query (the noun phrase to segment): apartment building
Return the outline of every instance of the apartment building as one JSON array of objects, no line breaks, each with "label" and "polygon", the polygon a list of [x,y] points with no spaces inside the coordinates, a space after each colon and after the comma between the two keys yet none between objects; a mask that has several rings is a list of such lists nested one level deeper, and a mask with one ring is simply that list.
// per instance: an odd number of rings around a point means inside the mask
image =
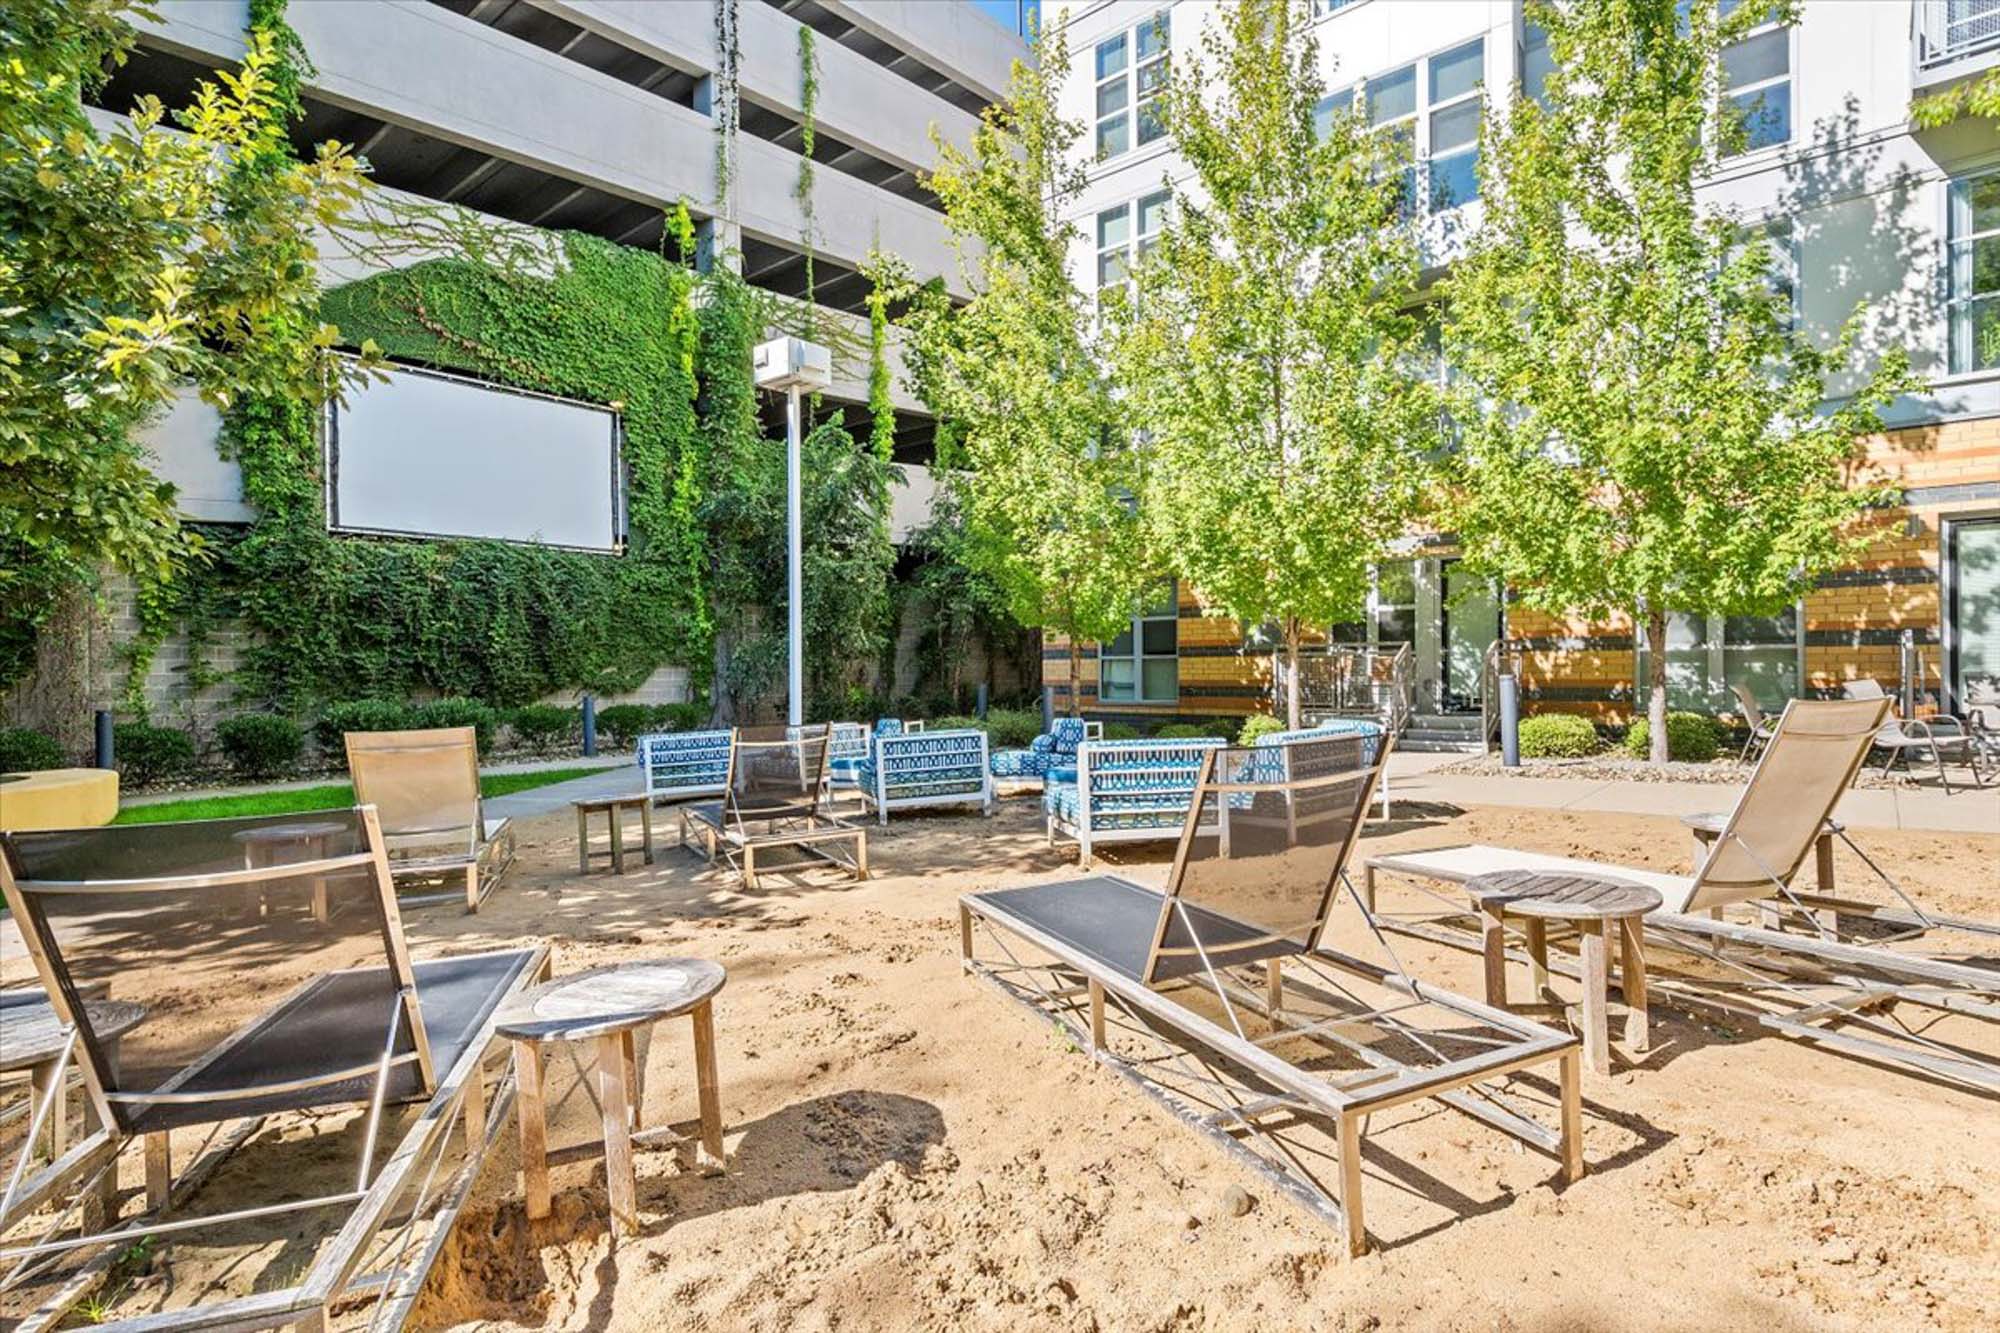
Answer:
[{"label": "apartment building", "polygon": [[[666,214],[685,203],[696,223],[696,263],[735,263],[751,285],[796,302],[810,294],[837,358],[825,405],[858,409],[851,423],[864,431],[869,371],[863,266],[878,248],[958,290],[958,267],[939,202],[920,179],[936,162],[936,141],[967,144],[982,109],[1005,92],[1013,61],[1028,58],[1026,6],[1007,0],[296,0],[285,13],[314,67],[302,88],[306,114],[292,136],[302,153],[331,138],[367,159],[382,201],[454,205],[528,232],[580,231],[643,250],[676,251]],[[551,458],[537,471],[534,438],[523,440],[512,486],[477,488],[482,453],[469,453],[462,497],[399,504],[344,522],[362,499],[331,491],[336,527],[401,535],[550,540],[615,556],[620,511],[615,404],[557,403],[456,376],[448,386],[413,369],[358,403],[342,482],[362,475],[361,426],[378,427],[383,450],[449,451],[449,425],[477,422],[504,433],[510,420],[535,411],[549,446],[572,446],[613,473],[608,487]],[[184,106],[197,82],[243,56],[248,0],[165,0],[140,27],[138,50],[93,99],[104,117],[123,115],[143,93]],[[152,430],[148,441],[190,518],[225,523],[249,521],[235,465],[216,453],[217,413],[190,396]],[[897,460],[906,470],[891,516],[898,537],[927,518],[932,422],[904,385],[891,340]],[[329,240],[320,257],[328,288],[433,255],[420,246],[358,260]],[[163,700],[181,663],[171,643],[153,670]],[[809,114],[812,134],[810,191],[800,185]],[[650,697],[673,697],[678,669],[667,669]],[[782,432],[782,403],[772,399],[770,428]],[[491,430],[465,448],[487,449]]]},{"label": "apartment building", "polygon": [[[2000,64],[2000,0],[1807,0],[1800,23],[1763,26],[1724,55],[1724,93],[1745,109],[1749,143],[1707,182],[1706,198],[1771,228],[1802,327],[1824,334],[1864,303],[1871,310],[1866,346],[1907,348],[1926,388],[1892,405],[1865,471],[1901,485],[1905,503],[1876,517],[1883,537],[1855,566],[1832,573],[1779,617],[1674,617],[1669,665],[1673,706],[1732,712],[1731,685],[1746,684],[1769,707],[1868,675],[1895,689],[1910,662],[1913,684],[1933,705],[2000,707],[2000,290],[2000,132],[1986,119],[1915,132],[1911,104]],[[1449,270],[1452,232],[1477,224],[1477,137],[1485,103],[1536,88],[1550,57],[1516,0],[1317,0],[1315,21],[1328,107],[1359,105],[1370,120],[1413,143],[1428,264],[1436,275]],[[1363,622],[1332,628],[1336,641],[1411,645],[1416,712],[1437,732],[1481,708],[1482,659],[1502,635],[1524,651],[1523,686],[1532,708],[1576,711],[1613,723],[1632,714],[1646,670],[1628,617],[1590,624],[1528,613],[1458,567],[1448,534],[1412,535],[1407,557],[1379,568]],[[1075,272],[1085,289],[1117,282],[1164,222],[1168,184],[1188,175],[1153,104],[1171,63],[1197,59],[1207,0],[1097,0],[1049,17],[1066,25],[1073,65],[1062,109],[1088,127],[1089,186],[1078,203]],[[1074,686],[1092,712],[1137,718],[1258,711],[1270,695],[1270,655],[1232,622],[1203,615],[1196,590],[1179,587],[1138,612],[1131,632],[1087,656],[1081,681],[1068,682],[1066,649],[1051,644],[1044,673],[1063,696]]]}]

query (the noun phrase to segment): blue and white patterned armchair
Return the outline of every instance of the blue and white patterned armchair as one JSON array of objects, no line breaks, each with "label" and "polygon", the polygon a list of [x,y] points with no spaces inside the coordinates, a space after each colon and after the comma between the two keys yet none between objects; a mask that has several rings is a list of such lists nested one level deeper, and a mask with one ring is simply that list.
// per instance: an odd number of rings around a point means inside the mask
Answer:
[{"label": "blue and white patterned armchair", "polygon": [[1210,738],[1189,740],[1116,742],[1091,741],[1079,746],[1073,767],[1053,767],[1045,777],[1044,804],[1047,839],[1053,846],[1059,835],[1074,839],[1079,845],[1081,866],[1090,866],[1096,843],[1150,841],[1177,838],[1185,822],[1205,755],[1224,743]]},{"label": "blue and white patterned armchair", "polygon": [[993,812],[992,780],[988,770],[987,736],[983,731],[968,729],[881,735],[873,738],[870,755],[856,770],[864,806],[873,809],[880,824],[887,825],[890,810],[944,804],[978,803],[985,814]]},{"label": "blue and white patterned armchair", "polygon": [[1079,746],[1087,740],[1102,740],[1103,723],[1073,717],[1056,719],[1051,732],[1035,737],[1028,748],[1003,750],[991,755],[991,773],[996,778],[1024,779],[1041,778],[1046,789],[1048,775],[1052,769],[1073,767]]},{"label": "blue and white patterned armchair", "polygon": [[[1375,762],[1385,730],[1378,722],[1355,718],[1332,718],[1310,728],[1270,733],[1258,738],[1255,744],[1259,747],[1273,747],[1300,740],[1323,739],[1329,736],[1358,736],[1364,739],[1363,749],[1366,762]],[[1386,768],[1378,780],[1382,819],[1390,818],[1390,796]],[[1282,775],[1273,774],[1274,780],[1282,780]]]},{"label": "blue and white patterned armchair", "polygon": [[727,783],[733,731],[718,729],[641,735],[637,743],[637,761],[642,770],[645,792],[656,801],[722,793]]},{"label": "blue and white patterned armchair", "polygon": [[858,723],[838,722],[831,724],[832,736],[828,754],[828,772],[830,785],[835,788],[852,788],[860,786],[860,770],[869,757],[874,739],[883,736],[918,733],[923,730],[923,722],[881,717],[871,730]]}]

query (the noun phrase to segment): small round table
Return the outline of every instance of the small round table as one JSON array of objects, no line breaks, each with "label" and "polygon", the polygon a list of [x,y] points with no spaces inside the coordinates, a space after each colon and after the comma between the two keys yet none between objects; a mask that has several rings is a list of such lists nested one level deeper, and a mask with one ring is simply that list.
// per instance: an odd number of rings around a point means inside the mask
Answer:
[{"label": "small round table", "polygon": [[1583,1038],[1585,1058],[1596,1073],[1610,1072],[1607,1018],[1610,972],[1606,933],[1614,928],[1620,941],[1620,982],[1627,1010],[1626,1039],[1635,1051],[1645,1051],[1649,1040],[1642,918],[1663,904],[1656,889],[1610,877],[1512,869],[1475,876],[1465,886],[1482,912],[1486,997],[1489,1004],[1506,1007],[1504,921],[1507,916],[1523,917],[1534,984],[1539,996],[1548,979],[1546,924],[1550,919],[1572,923],[1579,932],[1583,972]]},{"label": "small round table", "polygon": [[[1830,898],[1835,896],[1833,845],[1835,837],[1844,832],[1844,824],[1828,817],[1815,840],[1815,873],[1817,894]],[[1685,815],[1681,821],[1691,832],[1693,839],[1693,866],[1698,873],[1709,854],[1709,850],[1729,823],[1730,815],[1724,812]],[[1776,911],[1766,911],[1766,925],[1781,929],[1782,919]],[[1832,908],[1827,908],[1821,915],[1826,924],[1832,925]]]},{"label": "small round table", "polygon": [[[323,859],[326,855],[326,839],[351,831],[351,825],[330,821],[299,821],[259,826],[230,835],[243,849],[245,868],[274,867],[287,863],[280,853],[284,847],[302,847],[305,851],[305,856],[288,858],[293,861]],[[325,877],[315,877],[311,882],[310,912],[314,922],[325,922],[328,916],[327,889]],[[261,886],[256,891],[258,915],[268,914],[268,893]]]},{"label": "small round table", "polygon": [[576,812],[579,874],[589,874],[590,860],[588,823],[590,814],[602,812],[606,815],[609,828],[610,855],[613,873],[622,875],[624,871],[623,817],[626,810],[637,808],[641,819],[644,864],[653,865],[652,798],[647,792],[578,799],[570,801]]},{"label": "small round table", "polygon": [[[724,1158],[711,1002],[726,980],[724,968],[710,961],[688,958],[668,958],[602,967],[560,978],[522,992],[499,1009],[494,1030],[512,1042],[518,1099],[522,1173],[527,1217],[538,1220],[551,1212],[549,1165],[603,1155],[605,1159],[613,1236],[637,1230],[634,1146],[663,1140],[686,1144],[688,1125],[642,1130],[643,1080],[633,1041],[636,1030],[683,1014],[691,1015],[699,1107],[697,1164],[705,1170],[720,1171]],[[543,1050],[547,1042],[595,1040],[597,1089],[603,1129],[602,1143],[548,1150]]]}]

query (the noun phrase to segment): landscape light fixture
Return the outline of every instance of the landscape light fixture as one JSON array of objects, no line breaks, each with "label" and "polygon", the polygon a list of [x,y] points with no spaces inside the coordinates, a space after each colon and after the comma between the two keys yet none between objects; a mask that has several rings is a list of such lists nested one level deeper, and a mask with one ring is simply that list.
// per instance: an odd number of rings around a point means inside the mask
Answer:
[{"label": "landscape light fixture", "polygon": [[784,391],[787,396],[787,449],[786,462],[788,609],[788,724],[795,727],[803,724],[802,536],[801,491],[801,392],[819,392],[831,386],[831,350],[795,337],[782,337],[759,344],[753,353],[753,380],[758,388]]}]

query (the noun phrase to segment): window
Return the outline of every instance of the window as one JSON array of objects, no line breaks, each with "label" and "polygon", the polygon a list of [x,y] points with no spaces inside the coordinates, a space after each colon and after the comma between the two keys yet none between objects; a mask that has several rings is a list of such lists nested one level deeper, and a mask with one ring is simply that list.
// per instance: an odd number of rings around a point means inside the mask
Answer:
[{"label": "window", "polygon": [[1143,196],[1133,204],[1121,204],[1097,214],[1097,289],[1100,294],[1127,281],[1138,258],[1142,258],[1158,240],[1171,200],[1171,191],[1162,190]]},{"label": "window", "polygon": [[1350,88],[1322,97],[1315,107],[1314,116],[1314,129],[1316,137],[1323,139],[1329,134],[1337,117],[1352,113],[1355,99],[1355,91]]},{"label": "window", "polygon": [[1376,644],[1383,647],[1415,641],[1417,624],[1417,593],[1416,564],[1413,560],[1382,564],[1376,568],[1372,612]]},{"label": "window", "polygon": [[1948,263],[1949,370],[1955,374],[2000,366],[2000,172],[1954,181],[1950,189]]},{"label": "window", "polygon": [[[1411,164],[1404,170],[1405,215],[1414,215],[1420,198],[1431,213],[1452,210],[1477,197],[1477,168],[1483,107],[1483,38],[1367,81],[1365,92],[1369,125],[1399,144]],[[1419,194],[1420,173],[1426,189]]]},{"label": "window", "polygon": [[1800,317],[1799,259],[1792,218],[1779,216],[1765,223],[1765,232],[1771,263],[1769,282],[1773,291],[1784,303],[1784,329],[1789,333],[1798,330]]},{"label": "window", "polygon": [[[1723,616],[1671,612],[1668,619],[1667,671],[1669,708],[1708,712],[1734,712],[1738,707],[1733,687],[1744,686],[1763,710],[1775,713],[1800,692],[1803,645],[1797,604],[1773,616]],[[1644,627],[1637,632],[1638,698],[1644,700],[1649,672]]]},{"label": "window", "polygon": [[1128,631],[1099,648],[1099,699],[1103,702],[1171,703],[1178,699],[1178,623],[1176,586],[1171,580],[1162,586],[1157,597],[1140,608]]},{"label": "window", "polygon": [[1554,59],[1549,47],[1547,31],[1536,24],[1529,22],[1524,24],[1519,56],[1521,86],[1525,96],[1546,108],[1546,83],[1549,73],[1554,69]]},{"label": "window", "polygon": [[[1734,155],[1786,143],[1791,139],[1791,34],[1789,28],[1770,21],[1722,50],[1720,78],[1723,97],[1723,112],[1741,126],[1742,140],[1729,148]],[[1721,9],[1726,16],[1741,0],[1722,0]]]},{"label": "window", "polygon": [[1096,153],[1099,161],[1118,156],[1136,144],[1142,147],[1165,136],[1164,107],[1161,100],[1166,84],[1170,38],[1170,17],[1164,9],[1129,30],[1100,42],[1095,49],[1095,97]]}]

